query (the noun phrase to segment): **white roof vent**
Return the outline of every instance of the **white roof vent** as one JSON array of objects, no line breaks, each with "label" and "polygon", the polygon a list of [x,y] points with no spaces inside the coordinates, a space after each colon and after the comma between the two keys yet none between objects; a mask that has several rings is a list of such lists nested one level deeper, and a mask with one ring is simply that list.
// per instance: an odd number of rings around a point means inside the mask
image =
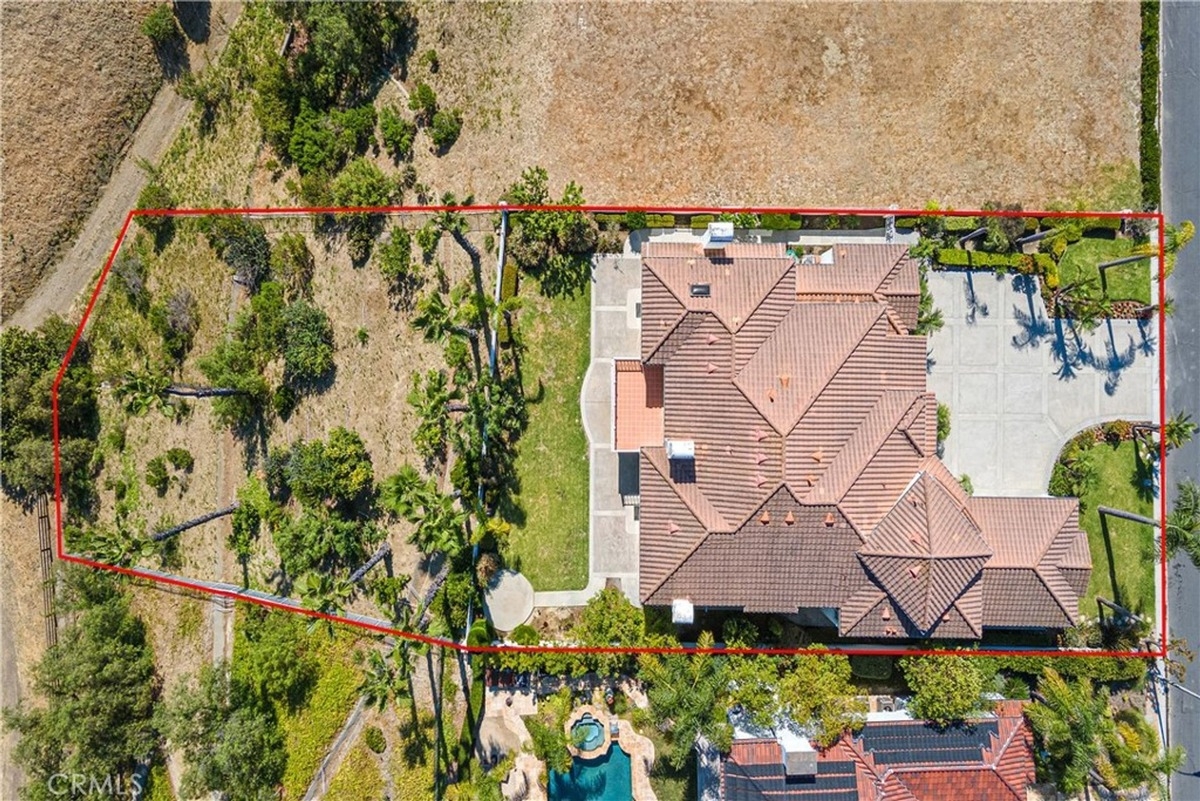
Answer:
[{"label": "white roof vent", "polygon": [[671,604],[672,614],[672,623],[678,625],[691,625],[694,621],[694,609],[693,605],[690,601],[683,599],[674,599]]},{"label": "white roof vent", "polygon": [[673,460],[695,460],[695,444],[693,440],[675,440],[667,439],[665,442],[665,447],[668,459]]}]

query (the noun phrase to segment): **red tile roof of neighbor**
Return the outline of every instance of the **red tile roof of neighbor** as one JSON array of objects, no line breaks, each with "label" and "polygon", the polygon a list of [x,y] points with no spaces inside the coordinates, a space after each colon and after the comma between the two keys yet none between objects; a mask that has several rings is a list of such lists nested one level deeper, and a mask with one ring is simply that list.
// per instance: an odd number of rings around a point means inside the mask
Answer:
[{"label": "red tile roof of neighbor", "polygon": [[[648,243],[642,248],[643,360],[643,383],[617,372],[618,442],[641,444],[641,598],[659,606],[684,597],[696,605],[794,614],[799,608],[837,608],[840,633],[846,636],[979,638],[984,626],[1061,627],[1074,623],[1090,571],[1090,557],[1073,498],[970,498],[936,456],[936,400],[926,387],[926,340],[908,333],[917,323],[918,269],[903,245],[834,245],[832,264],[800,264],[779,245],[730,244],[719,253],[688,243]],[[669,460],[662,439],[694,442],[695,460]],[[661,383],[661,409],[647,402],[651,375]],[[637,421],[638,435],[622,433],[622,419]]]},{"label": "red tile roof of neighbor", "polygon": [[1021,701],[1003,701],[997,705],[994,717],[976,720],[942,730],[920,721],[868,722],[858,734],[846,734],[833,746],[817,753],[817,774],[810,777],[789,777],[785,775],[782,745],[770,738],[736,739],[721,766],[721,787],[726,801],[950,801],[1024,801],[1026,786],[1036,781],[1031,732],[1023,716]]}]

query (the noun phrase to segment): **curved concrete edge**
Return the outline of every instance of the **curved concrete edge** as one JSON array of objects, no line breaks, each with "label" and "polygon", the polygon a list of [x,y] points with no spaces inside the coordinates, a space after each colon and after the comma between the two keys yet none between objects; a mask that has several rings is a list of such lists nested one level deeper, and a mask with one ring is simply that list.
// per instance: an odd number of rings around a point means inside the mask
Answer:
[{"label": "curved concrete edge", "polygon": [[[1063,433],[1060,428],[1052,422],[1048,420],[1050,426],[1058,436],[1058,445],[1054,457],[1042,472],[1042,486],[1046,488],[1044,494],[1048,495],[1049,483],[1052,477],[1054,467],[1063,449],[1069,441],[1084,430],[1109,422],[1121,420],[1128,420],[1132,422],[1140,422],[1123,415],[1097,415],[1083,420],[1073,431]],[[1151,420],[1150,422],[1157,424],[1158,421]],[[1156,504],[1158,495],[1162,492],[1156,494]]]}]

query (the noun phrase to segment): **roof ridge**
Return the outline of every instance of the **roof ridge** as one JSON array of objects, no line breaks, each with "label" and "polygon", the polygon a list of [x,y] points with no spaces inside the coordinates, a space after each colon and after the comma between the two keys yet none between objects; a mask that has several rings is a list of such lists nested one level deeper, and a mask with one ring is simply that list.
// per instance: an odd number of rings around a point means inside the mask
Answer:
[{"label": "roof ridge", "polygon": [[[899,429],[900,422],[908,415],[908,411],[924,398],[920,395],[910,401],[907,408],[902,408],[899,420],[869,439],[869,435],[874,433],[870,424],[881,417],[886,424],[895,416],[895,409],[888,408],[888,404],[913,395],[912,391],[888,388],[883,391],[855,431],[842,445],[826,470],[805,495],[805,503],[818,503],[822,502],[839,503],[878,453],[883,444]],[[858,469],[841,479],[837,484],[833,484],[833,478],[839,465],[849,462],[847,457],[851,448],[862,444],[867,452]],[[833,494],[830,498],[826,498],[823,490]],[[788,475],[784,464],[784,476]]]},{"label": "roof ridge", "polygon": [[1066,618],[1073,623],[1078,616],[1078,596],[1075,597],[1075,610],[1073,614],[1067,604],[1062,597],[1063,592],[1074,597],[1074,591],[1056,566],[1051,566],[1054,578],[1049,578],[1040,565],[1033,567],[1033,571],[1062,610]]}]

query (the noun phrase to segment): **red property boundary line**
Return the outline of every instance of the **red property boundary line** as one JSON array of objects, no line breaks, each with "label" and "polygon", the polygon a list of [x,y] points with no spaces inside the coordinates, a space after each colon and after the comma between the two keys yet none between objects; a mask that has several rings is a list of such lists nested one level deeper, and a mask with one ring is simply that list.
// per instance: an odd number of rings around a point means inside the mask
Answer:
[{"label": "red property boundary line", "polygon": [[941,656],[1166,658],[1168,649],[1167,628],[1166,504],[1160,504],[1160,574],[1162,593],[1160,615],[1162,627],[1158,650],[1137,651],[1038,649],[992,649],[971,651],[873,646],[833,646],[821,648],[727,648],[535,646],[475,646],[321,612],[214,587],[186,578],[108,564],[64,551],[58,405],[60,384],[134,218],[146,216],[184,217],[245,215],[278,217],[354,213],[390,214],[450,211],[472,213],[539,211],[572,211],[614,213],[629,211],[674,214],[764,213],[886,217],[954,216],[1063,218],[1072,217],[1150,219],[1158,226],[1158,337],[1160,434],[1159,473],[1160,499],[1167,485],[1166,444],[1161,428],[1166,419],[1165,284],[1162,267],[1165,250],[1165,217],[1156,212],[927,210],[909,209],[673,206],[585,205],[512,205],[500,204],[465,206],[304,207],[286,208],[142,209],[129,211],[88,301],[82,317],[52,385],[51,396],[55,480],[56,550],[57,559],[201,593],[239,600],[458,651],[470,653],[545,652],[592,654],[682,654],[755,655],[837,654],[868,656]]}]

